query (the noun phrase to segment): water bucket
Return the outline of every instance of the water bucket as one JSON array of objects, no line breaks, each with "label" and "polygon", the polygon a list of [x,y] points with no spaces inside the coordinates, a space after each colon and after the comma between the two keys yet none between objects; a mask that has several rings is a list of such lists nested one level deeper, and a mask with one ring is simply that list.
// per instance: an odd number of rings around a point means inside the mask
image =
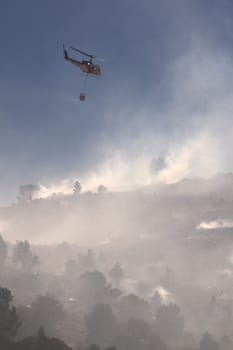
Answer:
[{"label": "water bucket", "polygon": [[86,96],[85,93],[80,93],[79,99],[81,100],[79,101],[85,101]]}]

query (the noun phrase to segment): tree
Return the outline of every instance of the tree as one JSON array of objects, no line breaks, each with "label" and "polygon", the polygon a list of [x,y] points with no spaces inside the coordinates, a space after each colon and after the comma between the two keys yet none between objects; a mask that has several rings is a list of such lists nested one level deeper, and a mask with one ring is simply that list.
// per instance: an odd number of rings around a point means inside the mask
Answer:
[{"label": "tree", "polygon": [[120,263],[116,263],[113,267],[109,272],[108,274],[111,279],[116,283],[117,287],[119,287],[120,282],[123,277],[123,271],[120,265],[118,264]]},{"label": "tree", "polygon": [[12,340],[16,334],[21,324],[17,315],[15,307],[11,305],[13,298],[11,291],[5,288],[0,288],[0,344],[6,342],[8,342]]},{"label": "tree", "polygon": [[7,255],[7,245],[6,243],[3,239],[1,235],[0,236],[0,270],[2,266],[3,268]]},{"label": "tree", "polygon": [[116,320],[111,308],[111,306],[107,304],[100,303],[94,305],[90,313],[86,317],[86,323],[88,332],[87,339],[88,344],[97,344],[102,347],[110,346],[114,332],[116,324]]},{"label": "tree", "polygon": [[[91,345],[84,349],[87,350],[102,350],[100,347],[95,344],[91,344]],[[109,347],[108,347],[105,349],[103,350],[118,350],[113,346]]]},{"label": "tree", "polygon": [[155,292],[151,298],[150,302],[153,314],[156,314],[158,309],[162,304],[162,300],[161,296],[158,291],[155,291]]},{"label": "tree", "polygon": [[47,332],[51,330],[56,323],[60,320],[63,315],[63,309],[59,301],[53,296],[48,294],[46,295],[38,296],[36,300],[32,302],[29,308],[28,307],[20,308],[20,315],[23,322],[22,327],[21,333],[21,337],[27,336],[31,334],[35,334],[36,331],[42,326]]},{"label": "tree", "polygon": [[80,280],[81,285],[85,288],[92,289],[96,290],[97,291],[102,289],[106,287],[106,279],[104,275],[99,271],[95,270],[96,271],[88,271],[81,275]]},{"label": "tree", "polygon": [[[141,323],[142,320],[137,320],[133,327],[130,331],[127,327],[122,329],[122,330],[114,339],[114,344],[116,344],[116,348],[120,350],[153,350],[151,349],[160,350],[168,350],[165,344],[160,340],[156,334],[151,333],[148,324]],[[139,330],[139,334],[135,333]],[[140,322],[136,325],[137,321]]]},{"label": "tree", "polygon": [[107,191],[107,187],[105,187],[105,186],[101,184],[101,185],[98,186],[97,191],[99,193],[106,193]]},{"label": "tree", "polygon": [[220,341],[220,349],[223,350],[232,350],[233,348],[233,346],[232,337],[227,336],[223,336]]},{"label": "tree", "polygon": [[152,173],[152,174],[156,174],[162,170],[166,168],[167,164],[165,159],[161,157],[156,158],[152,159],[150,167],[150,169]]},{"label": "tree", "polygon": [[44,331],[43,328],[40,328],[36,336],[34,337],[28,337],[17,343],[14,349],[17,350],[73,350],[68,346],[62,341],[56,338],[51,338],[46,336]]},{"label": "tree", "polygon": [[117,305],[117,315],[122,321],[126,321],[130,318],[149,320],[151,315],[150,308],[149,304],[143,299],[134,294],[130,294],[122,297]]},{"label": "tree", "polygon": [[25,202],[33,200],[35,197],[35,196],[39,189],[38,186],[37,186],[33,184],[26,184],[28,185],[23,185],[19,187],[19,196],[17,197],[20,202]]},{"label": "tree", "polygon": [[102,301],[103,297],[102,298],[103,294],[105,297],[105,291],[107,287],[106,279],[105,277],[101,272],[97,271],[89,271],[82,274],[79,279],[77,295],[84,304],[91,305],[97,302]]},{"label": "tree", "polygon": [[[149,344],[152,339],[152,334],[148,323],[143,320],[130,318],[125,325],[124,323],[122,328],[121,326],[120,332],[119,332],[114,340],[114,342],[119,350],[144,350],[148,349],[147,344]],[[156,349],[160,350],[160,348],[158,347],[151,347],[150,349]]]},{"label": "tree", "polygon": [[172,269],[168,266],[167,265],[163,274],[160,278],[160,285],[161,285],[170,290],[173,290],[176,285],[176,277]]},{"label": "tree", "polygon": [[199,349],[200,350],[219,350],[219,344],[213,339],[211,335],[208,332],[204,334],[203,337],[200,342]]},{"label": "tree", "polygon": [[62,242],[58,244],[57,245],[55,249],[55,253],[58,258],[61,264],[62,262],[64,263],[69,259],[72,254],[72,248],[70,244],[66,242]]},{"label": "tree", "polygon": [[149,324],[145,321],[143,320],[130,318],[128,321],[126,326],[126,330],[127,334],[140,341],[143,342],[149,339],[151,334]]},{"label": "tree", "polygon": [[20,263],[22,268],[26,268],[30,267],[30,268],[38,264],[38,257],[32,253],[30,249],[30,245],[28,241],[18,241],[14,249],[13,256],[13,261],[16,263]]},{"label": "tree", "polygon": [[91,344],[91,345],[84,349],[87,350],[101,350],[101,348],[95,344]]},{"label": "tree", "polygon": [[67,261],[65,265],[65,274],[68,276],[73,278],[76,274],[77,276],[78,269],[77,262],[76,264],[75,260],[71,259]]},{"label": "tree", "polygon": [[[124,330],[122,333],[117,334],[117,335],[114,339],[114,344],[116,344],[117,349],[122,350],[145,350],[141,348],[140,347],[141,344],[138,344],[137,340],[132,337],[129,335],[125,334]],[[155,349],[157,350],[157,348]],[[158,350],[160,350],[159,348]]]},{"label": "tree", "polygon": [[95,266],[95,254],[93,250],[89,248],[86,254],[79,253],[79,264],[82,271],[93,269]]},{"label": "tree", "polygon": [[80,194],[82,189],[81,185],[79,181],[75,181],[73,188],[73,193],[76,194]]},{"label": "tree", "polygon": [[158,335],[162,340],[174,342],[179,340],[183,334],[184,330],[184,320],[181,314],[180,313],[180,309],[178,305],[174,304],[171,304],[167,305],[161,305],[157,311],[156,328]]}]

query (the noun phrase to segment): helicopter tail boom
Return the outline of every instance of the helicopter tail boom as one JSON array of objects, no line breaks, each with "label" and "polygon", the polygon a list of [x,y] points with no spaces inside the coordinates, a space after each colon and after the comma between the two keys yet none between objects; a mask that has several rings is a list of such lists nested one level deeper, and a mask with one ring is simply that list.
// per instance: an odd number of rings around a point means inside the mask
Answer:
[{"label": "helicopter tail boom", "polygon": [[67,59],[68,61],[69,58],[67,50],[64,49],[64,59]]}]

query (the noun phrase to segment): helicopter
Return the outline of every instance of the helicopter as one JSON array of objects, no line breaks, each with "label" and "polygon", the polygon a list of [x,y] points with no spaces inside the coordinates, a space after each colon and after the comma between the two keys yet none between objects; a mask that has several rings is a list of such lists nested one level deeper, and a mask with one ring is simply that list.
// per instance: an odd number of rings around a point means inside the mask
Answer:
[{"label": "helicopter", "polygon": [[89,57],[89,60],[83,60],[81,61],[71,58],[69,55],[63,44],[64,59],[68,61],[77,67],[81,69],[81,71],[87,75],[88,76],[89,75],[96,76],[96,77],[101,75],[101,69],[99,65],[94,63],[93,64],[93,59],[97,58],[97,56],[92,55],[78,49],[74,47],[70,46],[71,49],[79,53],[88,57]]}]

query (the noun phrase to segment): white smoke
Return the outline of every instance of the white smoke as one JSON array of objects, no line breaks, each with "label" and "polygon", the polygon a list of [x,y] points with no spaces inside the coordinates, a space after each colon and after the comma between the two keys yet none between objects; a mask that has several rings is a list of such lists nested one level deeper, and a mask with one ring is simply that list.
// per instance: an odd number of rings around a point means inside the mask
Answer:
[{"label": "white smoke", "polygon": [[233,221],[229,220],[223,220],[219,219],[217,220],[206,222],[204,221],[199,224],[196,228],[196,229],[201,230],[209,230],[221,228],[232,228],[233,226]]},{"label": "white smoke", "polygon": [[8,229],[9,231],[10,225],[10,223],[9,222],[4,220],[0,220],[0,234],[6,232]]},{"label": "white smoke", "polygon": [[[83,192],[88,191],[96,192],[99,185],[102,184],[111,192],[133,190],[163,184],[168,184],[177,182],[186,177],[193,177],[199,175],[206,177],[213,176],[219,169],[221,164],[218,149],[218,142],[207,132],[202,132],[190,138],[181,144],[174,144],[168,151],[164,161],[164,166],[154,171],[151,170],[151,164],[155,161],[156,150],[151,142],[151,152],[134,155],[121,151],[117,151],[109,158],[97,166],[91,171],[78,178],[81,184]],[[55,194],[60,194],[67,195],[73,193],[73,184],[77,179],[71,178],[69,179],[64,179],[54,185],[54,183],[47,185],[41,184],[38,194],[38,198],[45,198]]]}]

